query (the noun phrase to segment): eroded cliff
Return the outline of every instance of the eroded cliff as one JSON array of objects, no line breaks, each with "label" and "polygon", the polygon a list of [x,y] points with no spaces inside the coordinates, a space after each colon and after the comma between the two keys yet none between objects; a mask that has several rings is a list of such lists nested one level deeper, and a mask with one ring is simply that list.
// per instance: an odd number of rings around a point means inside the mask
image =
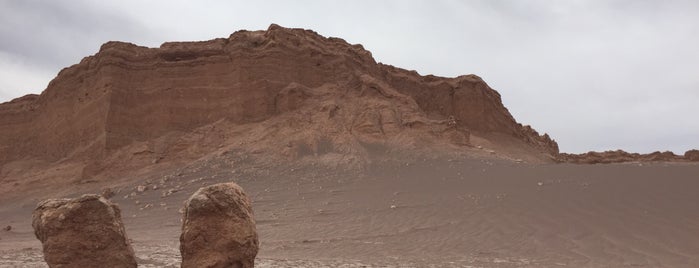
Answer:
[{"label": "eroded cliff", "polygon": [[496,144],[504,137],[534,152],[553,157],[558,154],[558,146],[552,139],[516,122],[501,101],[500,95],[476,75],[467,75],[454,78],[427,76],[376,62],[361,45],[352,45],[339,38],[326,38],[310,30],[292,29],[272,25],[265,31],[238,31],[228,37],[200,42],[182,42],[164,43],[158,48],[149,48],[121,42],[107,42],[95,55],[84,58],[80,63],[62,70],[41,95],[30,95],[0,105],[0,176],[17,175],[19,169],[37,164],[75,162],[73,170],[79,170],[83,178],[95,175],[110,167],[133,168],[126,162],[153,163],[186,155],[200,156],[226,146],[241,146],[253,151],[265,151],[293,158],[308,155],[360,156],[368,153],[372,145],[414,147],[443,145],[458,148],[471,146],[473,137]]}]

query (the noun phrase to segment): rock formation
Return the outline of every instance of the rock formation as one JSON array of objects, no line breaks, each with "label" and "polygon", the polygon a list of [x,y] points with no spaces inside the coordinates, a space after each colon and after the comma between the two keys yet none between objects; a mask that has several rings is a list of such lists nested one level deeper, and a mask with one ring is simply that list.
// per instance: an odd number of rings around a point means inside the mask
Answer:
[{"label": "rock formation", "polygon": [[[442,142],[459,146],[469,145],[471,136],[486,138],[496,135],[509,137],[534,151],[554,156],[559,150],[552,139],[516,122],[501,101],[500,95],[476,75],[447,78],[417,73],[376,62],[361,45],[352,45],[339,38],[326,38],[310,30],[292,29],[272,25],[265,31],[238,31],[227,37],[207,41],[163,43],[159,48],[149,48],[121,42],[107,42],[95,55],[84,58],[80,63],[62,70],[41,95],[29,95],[0,105],[0,178],[18,170],[55,163],[75,162],[76,177],[91,179],[105,170],[116,169],[134,170],[172,158],[213,152],[209,145],[218,146],[249,139],[262,148],[250,149],[284,153],[289,157],[330,153],[361,154],[366,151],[361,144],[384,143],[400,146],[412,146],[427,142]],[[257,126],[260,130],[246,138]],[[239,131],[230,128],[246,128]]]},{"label": "rock formation", "polygon": [[591,152],[580,154],[573,154],[563,153],[559,154],[558,159],[561,162],[588,164],[609,163],[636,162],[645,162],[656,161],[671,162],[694,161],[699,161],[694,150],[687,151],[684,156],[685,157],[677,155],[670,151],[660,152],[657,151],[652,153],[647,154],[631,153],[621,150],[614,151],[596,152]]},{"label": "rock formation", "polygon": [[45,261],[52,267],[137,267],[133,250],[126,235],[120,214],[120,210],[116,205],[97,195],[85,195],[75,199],[50,199],[39,203],[33,214],[32,224],[36,236],[42,243]]},{"label": "rock formation", "polygon": [[254,261],[258,251],[259,245],[251,203],[241,187],[234,183],[222,183],[201,188],[188,199],[185,205],[183,220],[182,233],[180,239],[180,248],[183,268],[192,267],[229,267],[250,268],[254,267]]},{"label": "rock formation", "polygon": [[686,160],[691,161],[699,161],[699,150],[695,150],[697,149],[693,150],[689,150],[685,152],[684,157]]}]

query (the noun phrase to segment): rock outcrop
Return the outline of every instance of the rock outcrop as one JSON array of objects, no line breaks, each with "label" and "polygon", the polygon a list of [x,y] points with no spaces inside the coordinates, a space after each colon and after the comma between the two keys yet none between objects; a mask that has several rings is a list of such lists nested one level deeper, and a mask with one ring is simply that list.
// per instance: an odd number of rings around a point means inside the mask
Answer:
[{"label": "rock outcrop", "polygon": [[[207,41],[163,43],[159,48],[149,48],[121,42],[106,42],[95,55],[84,58],[80,63],[62,70],[41,95],[29,95],[0,105],[0,177],[35,163],[48,164],[67,160],[81,163],[79,178],[92,178],[106,170],[119,167],[129,170],[138,169],[119,162],[127,159],[145,166],[188,154],[204,154],[213,150],[192,144],[205,142],[197,139],[203,134],[194,132],[213,125],[218,129],[234,126],[264,125],[264,139],[255,137],[255,143],[271,151],[295,155],[332,153],[345,154],[363,153],[362,144],[373,143],[417,144],[427,142],[444,142],[460,146],[469,145],[471,135],[487,138],[490,134],[507,135],[534,150],[554,156],[559,149],[552,139],[516,122],[502,103],[500,95],[475,74],[451,78],[427,76],[376,62],[361,45],[352,45],[339,38],[326,38],[310,30],[292,29],[272,25],[265,31],[238,31],[227,37]],[[233,130],[205,136],[214,145],[226,145]],[[280,150],[288,145],[294,148]]]},{"label": "rock outcrop", "polygon": [[697,149],[693,150],[689,150],[685,152],[684,157],[686,160],[691,161],[699,161],[699,150],[695,150]]},{"label": "rock outcrop", "polygon": [[182,233],[180,239],[180,248],[183,268],[192,267],[229,267],[250,268],[254,267],[254,261],[258,252],[259,244],[250,200],[241,187],[234,183],[222,183],[201,188],[186,201],[183,219]]},{"label": "rock outcrop", "polygon": [[50,199],[39,203],[33,214],[32,224],[36,236],[42,243],[45,260],[50,267],[137,267],[133,250],[126,235],[120,214],[120,209],[114,204],[98,195],[85,195],[75,199]]},{"label": "rock outcrop", "polygon": [[636,162],[649,162],[653,161],[672,162],[695,161],[699,161],[692,152],[697,150],[688,151],[684,156],[677,155],[670,151],[660,152],[657,151],[652,153],[647,154],[631,153],[621,150],[614,151],[596,152],[591,152],[580,154],[573,154],[563,153],[559,154],[558,159],[561,162],[575,163],[588,164],[609,163]]}]

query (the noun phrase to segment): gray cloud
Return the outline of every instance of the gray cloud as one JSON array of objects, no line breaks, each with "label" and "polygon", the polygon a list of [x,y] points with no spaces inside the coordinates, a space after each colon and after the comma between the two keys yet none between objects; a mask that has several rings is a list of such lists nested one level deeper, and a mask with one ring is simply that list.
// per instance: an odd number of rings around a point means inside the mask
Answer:
[{"label": "gray cloud", "polygon": [[238,29],[264,29],[272,22],[287,26],[313,29],[324,35],[342,37],[350,42],[363,44],[379,61],[427,74],[450,76],[472,73],[478,74],[502,94],[504,102],[516,119],[556,138],[563,151],[581,152],[591,150],[621,149],[644,152],[669,149],[679,153],[699,145],[699,124],[692,116],[699,113],[699,51],[699,1],[560,1],[552,0],[512,1],[498,0],[463,1],[267,1],[262,4],[249,1],[210,1],[194,7],[185,1],[10,1],[0,2],[0,72],[7,75],[0,76],[0,102],[31,92],[38,94],[60,69],[78,62],[80,58],[94,53],[104,41],[121,40],[154,47],[168,40],[201,40],[227,36]]},{"label": "gray cloud", "polygon": [[33,1],[6,1],[0,2],[2,13],[0,20],[0,49],[4,52],[15,56],[30,59],[31,64],[51,66],[55,68],[56,63],[70,61],[74,62],[90,53],[94,53],[101,43],[117,38],[133,38],[139,36],[148,36],[152,34],[141,30],[141,26],[138,21],[133,21],[112,13],[104,7],[95,5],[92,1],[74,1],[70,2],[52,1]]}]

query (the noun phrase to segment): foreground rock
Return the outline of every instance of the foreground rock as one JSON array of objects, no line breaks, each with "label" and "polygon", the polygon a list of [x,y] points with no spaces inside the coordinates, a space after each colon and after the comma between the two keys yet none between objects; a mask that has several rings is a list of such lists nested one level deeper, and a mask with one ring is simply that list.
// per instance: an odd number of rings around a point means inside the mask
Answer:
[{"label": "foreground rock", "polygon": [[183,220],[182,233],[180,239],[180,249],[182,257],[182,267],[238,267],[242,268],[254,267],[254,261],[258,251],[259,245],[251,203],[249,199],[240,186],[234,183],[222,183],[201,188],[186,201]]},{"label": "foreground rock", "polygon": [[32,224],[36,236],[41,242],[43,246],[44,258],[50,267],[137,267],[133,250],[127,239],[120,214],[120,209],[114,204],[98,195],[85,195],[75,199],[51,199],[40,202],[33,214]]}]

